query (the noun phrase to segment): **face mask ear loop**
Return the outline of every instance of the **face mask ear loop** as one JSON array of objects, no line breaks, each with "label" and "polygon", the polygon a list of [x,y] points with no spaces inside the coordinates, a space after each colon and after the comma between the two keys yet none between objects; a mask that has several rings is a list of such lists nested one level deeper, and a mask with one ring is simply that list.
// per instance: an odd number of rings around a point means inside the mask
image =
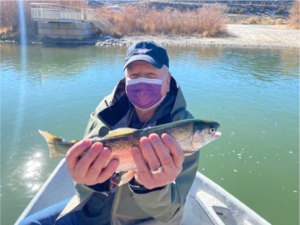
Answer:
[{"label": "face mask ear loop", "polygon": [[162,80],[161,79],[162,82],[167,78],[168,74],[168,72]]}]

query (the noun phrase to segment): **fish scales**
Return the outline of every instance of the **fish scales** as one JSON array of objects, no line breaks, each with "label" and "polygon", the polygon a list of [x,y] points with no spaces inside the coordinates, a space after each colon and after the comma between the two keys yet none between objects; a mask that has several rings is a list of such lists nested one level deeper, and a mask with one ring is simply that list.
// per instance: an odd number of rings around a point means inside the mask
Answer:
[{"label": "fish scales", "polygon": [[[182,149],[185,156],[192,154],[199,150],[200,148],[221,136],[221,134],[218,130],[220,126],[219,123],[211,121],[206,121],[194,119],[187,120],[183,120],[139,130],[128,128],[122,128],[111,131],[104,137],[101,138],[91,139],[93,143],[100,142],[106,147],[110,149],[112,153],[106,163],[106,166],[113,158],[117,158],[119,161],[118,171],[129,171],[121,177],[120,185],[129,181],[134,175],[136,170],[136,166],[131,153],[131,149],[135,146],[140,147],[140,139],[143,137],[149,137],[150,134],[155,133],[160,136],[164,133],[171,135],[178,143]],[[48,144],[51,158],[56,158],[67,153],[67,152],[77,141],[68,142],[46,131],[39,131],[46,140]],[[147,159],[143,153],[145,160]],[[84,152],[81,156],[82,156],[86,153]]]},{"label": "fish scales", "polygon": [[[94,142],[101,142],[104,146],[109,148],[112,152],[105,166],[114,158],[119,160],[119,165],[118,170],[122,171],[126,171],[132,169],[136,169],[136,167],[131,153],[131,149],[136,146],[140,148],[140,141],[141,137],[148,137],[154,130],[152,129],[145,129],[143,130],[139,130],[132,134],[126,136],[111,138],[105,138],[93,141]],[[179,127],[181,128],[173,127],[166,129],[162,129],[156,130],[154,132],[160,136],[165,133],[167,133],[177,140],[180,146],[182,147],[183,151],[191,147],[189,141],[184,142],[187,138],[191,139],[192,124],[186,124],[186,125]],[[191,132],[185,132],[189,130]]]}]

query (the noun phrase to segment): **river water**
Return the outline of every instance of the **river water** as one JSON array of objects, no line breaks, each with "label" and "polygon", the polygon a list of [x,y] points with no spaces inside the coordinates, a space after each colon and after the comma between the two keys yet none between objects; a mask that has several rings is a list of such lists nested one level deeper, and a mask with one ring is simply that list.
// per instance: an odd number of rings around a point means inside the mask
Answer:
[{"label": "river water", "polygon": [[[220,121],[222,137],[216,141],[201,149],[199,171],[220,185],[274,225],[299,225],[299,50],[290,50],[193,47],[167,47],[170,57],[170,70],[181,86],[186,98],[188,107],[195,118]],[[15,45],[1,45],[1,215],[1,224],[12,225],[61,159],[49,159],[47,146],[37,129],[47,130],[66,139],[81,139],[90,114],[95,108],[103,97],[109,94],[119,79],[123,78],[122,68],[126,47],[104,47],[86,46],[72,47],[28,46],[23,48]]]}]

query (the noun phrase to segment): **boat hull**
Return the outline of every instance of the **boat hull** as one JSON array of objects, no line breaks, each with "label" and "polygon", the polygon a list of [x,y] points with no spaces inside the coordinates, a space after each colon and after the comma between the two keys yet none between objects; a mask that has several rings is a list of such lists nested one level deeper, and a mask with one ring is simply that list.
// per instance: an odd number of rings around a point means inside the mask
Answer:
[{"label": "boat hull", "polygon": [[[199,172],[197,172],[194,182],[187,197],[182,224],[186,225],[194,224],[209,225],[269,225],[269,223],[255,212],[225,190],[221,187]],[[73,181],[66,169],[65,159],[62,159],[61,161],[38,192],[34,197],[18,219],[15,224],[19,224],[20,221],[26,217],[34,213],[51,205],[75,195],[75,190]],[[165,225],[169,223],[158,223],[157,224]],[[56,191],[60,189],[60,193]]]}]

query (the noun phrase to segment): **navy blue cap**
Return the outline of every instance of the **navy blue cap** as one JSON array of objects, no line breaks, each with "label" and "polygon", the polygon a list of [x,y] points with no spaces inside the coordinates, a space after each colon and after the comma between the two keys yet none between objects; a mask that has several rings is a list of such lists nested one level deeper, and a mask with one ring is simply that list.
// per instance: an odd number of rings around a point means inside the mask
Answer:
[{"label": "navy blue cap", "polygon": [[157,68],[160,69],[165,65],[169,68],[169,59],[167,53],[167,51],[162,47],[150,40],[146,41],[144,41],[132,44],[128,49],[127,52],[125,59],[125,66],[124,64],[123,70],[131,63],[135,61],[145,61]]}]

